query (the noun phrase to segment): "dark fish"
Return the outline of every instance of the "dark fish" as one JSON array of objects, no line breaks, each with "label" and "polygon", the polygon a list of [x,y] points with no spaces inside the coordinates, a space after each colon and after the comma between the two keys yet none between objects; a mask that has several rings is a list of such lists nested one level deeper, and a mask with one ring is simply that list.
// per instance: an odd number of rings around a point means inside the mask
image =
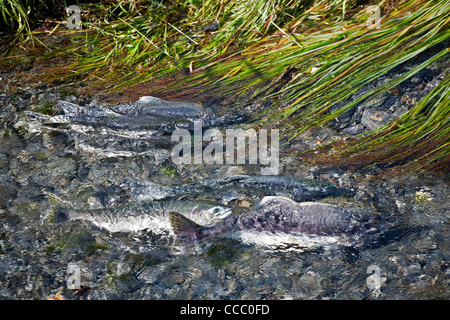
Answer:
[{"label": "dark fish", "polygon": [[202,226],[176,212],[169,212],[170,221],[175,234],[186,243],[193,243],[212,236],[229,232],[233,232],[245,230],[251,231],[276,233],[309,234],[324,236],[352,235],[363,227],[356,215],[342,208],[330,204],[314,202],[306,202],[298,203],[283,197],[265,197],[257,208],[249,212],[234,216],[229,217],[211,226]]},{"label": "dark fish", "polygon": [[308,201],[320,199],[331,195],[338,196],[349,192],[349,190],[335,187],[336,186],[322,182],[318,182],[313,180],[306,180],[294,177],[278,176],[255,176],[237,175],[226,180],[227,185],[231,183],[236,186],[247,190],[251,189],[258,190],[267,190],[273,192],[278,192],[289,193],[293,200],[301,202],[302,201]]},{"label": "dark fish", "polygon": [[76,148],[90,154],[95,153],[96,159],[116,157],[131,157],[139,155],[158,155],[167,152],[173,145],[168,134],[173,132],[178,127],[192,127],[192,122],[200,119],[206,114],[201,104],[187,102],[167,101],[154,97],[146,96],[140,98],[137,102],[112,106],[81,106],[65,101],[59,101],[57,105],[58,113],[52,116],[30,111],[25,111],[28,120],[23,122],[29,132],[57,132],[66,134],[74,141]]}]

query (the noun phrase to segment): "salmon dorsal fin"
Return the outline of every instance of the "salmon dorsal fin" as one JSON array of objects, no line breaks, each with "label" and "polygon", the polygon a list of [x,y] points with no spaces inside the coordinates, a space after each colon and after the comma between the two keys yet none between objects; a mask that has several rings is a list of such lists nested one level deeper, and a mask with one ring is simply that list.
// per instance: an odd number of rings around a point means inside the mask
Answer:
[{"label": "salmon dorsal fin", "polygon": [[172,228],[174,232],[179,238],[185,242],[194,242],[198,240],[199,232],[203,227],[193,221],[182,215],[176,212],[169,212],[169,218]]}]

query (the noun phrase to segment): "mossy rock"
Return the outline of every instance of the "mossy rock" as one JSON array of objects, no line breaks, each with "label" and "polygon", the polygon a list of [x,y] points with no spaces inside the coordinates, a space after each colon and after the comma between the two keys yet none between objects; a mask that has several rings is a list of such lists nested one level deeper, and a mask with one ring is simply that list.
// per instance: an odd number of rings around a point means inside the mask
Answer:
[{"label": "mossy rock", "polygon": [[227,265],[236,260],[243,255],[243,250],[239,246],[239,242],[232,240],[227,241],[219,243],[214,245],[208,250],[206,254],[210,258],[210,262],[215,268],[219,269],[223,268]]},{"label": "mossy rock", "polygon": [[88,256],[92,255],[99,250],[104,251],[108,249],[106,245],[102,243],[97,243],[95,237],[91,233],[86,231],[75,235],[65,234],[59,239],[58,239],[45,247],[44,252],[49,255],[65,253],[70,254],[84,254]]},{"label": "mossy rock", "polygon": [[55,105],[54,101],[50,101],[50,100],[41,103],[37,105],[33,105],[31,109],[36,112],[51,116],[55,115],[57,111],[55,109]]}]

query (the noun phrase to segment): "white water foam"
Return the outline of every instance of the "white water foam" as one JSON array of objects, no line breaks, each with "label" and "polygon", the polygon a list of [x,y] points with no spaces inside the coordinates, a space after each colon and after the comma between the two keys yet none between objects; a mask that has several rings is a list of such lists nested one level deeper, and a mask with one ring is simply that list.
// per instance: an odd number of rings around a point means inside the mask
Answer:
[{"label": "white water foam", "polygon": [[328,247],[335,245],[339,242],[339,238],[335,236],[324,236],[307,234],[279,233],[274,233],[266,231],[259,232],[251,231],[237,231],[239,232],[234,232],[229,236],[233,239],[239,240],[244,244],[257,246],[270,251],[274,250],[285,251],[299,251],[301,252],[315,249],[321,247]]}]

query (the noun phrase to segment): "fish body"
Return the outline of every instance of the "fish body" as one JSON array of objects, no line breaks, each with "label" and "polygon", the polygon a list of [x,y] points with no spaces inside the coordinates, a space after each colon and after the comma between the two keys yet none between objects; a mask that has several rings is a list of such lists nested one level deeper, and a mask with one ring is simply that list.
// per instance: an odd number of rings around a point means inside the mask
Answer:
[{"label": "fish body", "polygon": [[358,224],[355,218],[350,212],[344,209],[330,204],[317,202],[302,202],[298,203],[283,197],[265,197],[257,208],[251,212],[242,215],[237,218],[235,229],[244,230],[248,230],[290,233],[303,233],[332,236],[351,233],[353,228]]},{"label": "fish body", "polygon": [[311,234],[321,236],[337,236],[344,235],[348,236],[353,234],[362,228],[357,216],[350,212],[342,208],[329,204],[317,202],[306,202],[298,203],[283,197],[265,197],[260,203],[258,207],[249,212],[227,218],[211,226],[202,226],[175,212],[169,212],[171,225],[176,235],[186,243],[193,243],[209,237],[229,232],[246,231],[292,234]]},{"label": "fish body", "polygon": [[269,191],[273,194],[274,192],[287,194],[295,200],[300,202],[307,201],[311,199],[318,199],[333,195],[336,196],[350,192],[347,189],[337,188],[333,185],[312,180],[307,180],[294,177],[280,176],[271,176],[267,175],[263,176],[254,176],[238,175],[227,179],[226,183],[248,190],[265,190]]},{"label": "fish body", "polygon": [[98,228],[112,232],[132,232],[146,229],[150,229],[156,231],[167,230],[170,226],[167,217],[167,212],[174,210],[194,221],[203,225],[209,225],[222,219],[231,214],[231,208],[214,202],[198,200],[192,200],[152,201],[116,208],[88,209],[82,210],[74,208],[67,202],[52,194],[48,194],[52,208],[52,212],[49,217],[54,221],[77,220],[84,220],[89,222]]}]

